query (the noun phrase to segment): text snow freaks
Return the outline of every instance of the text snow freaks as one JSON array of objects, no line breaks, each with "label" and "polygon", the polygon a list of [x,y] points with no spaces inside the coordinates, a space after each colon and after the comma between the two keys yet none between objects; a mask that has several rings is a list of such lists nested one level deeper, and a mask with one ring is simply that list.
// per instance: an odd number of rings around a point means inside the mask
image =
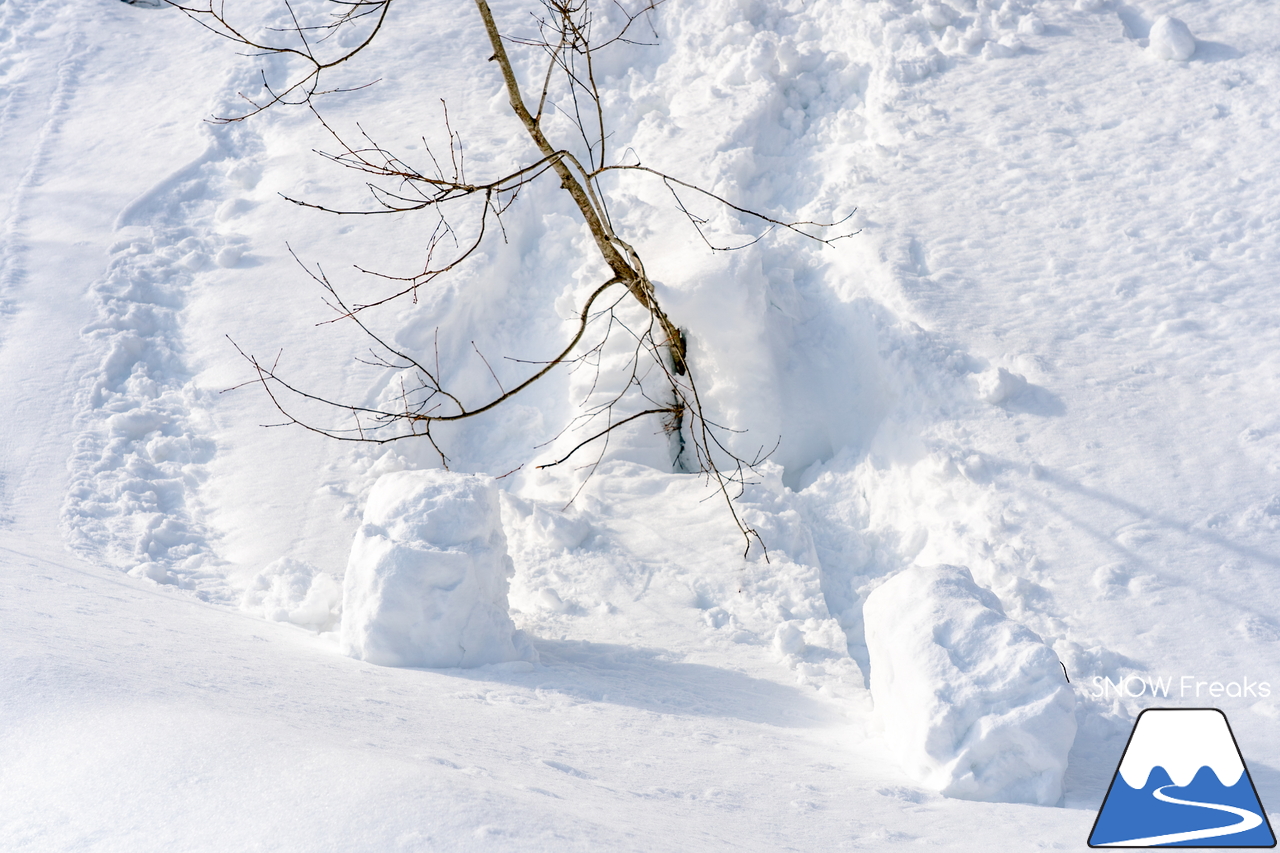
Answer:
[{"label": "text snow freaks", "polygon": [[1161,677],[1141,676],[1134,673],[1115,682],[1110,677],[1096,676],[1092,678],[1092,695],[1096,698],[1138,698],[1144,696],[1167,698],[1171,695],[1181,698],[1268,698],[1272,692],[1269,682],[1252,680],[1248,678],[1230,681],[1204,680],[1192,675]]}]

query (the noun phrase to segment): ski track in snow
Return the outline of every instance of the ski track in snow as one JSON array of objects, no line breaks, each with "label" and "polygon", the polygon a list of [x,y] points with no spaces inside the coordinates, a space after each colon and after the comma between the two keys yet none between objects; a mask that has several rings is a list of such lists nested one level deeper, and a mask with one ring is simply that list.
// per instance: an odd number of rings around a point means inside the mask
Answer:
[{"label": "ski track in snow", "polygon": [[[23,75],[24,64],[10,59],[0,60],[0,92],[4,92],[4,102],[0,109],[0,140],[4,139],[10,113],[21,107],[23,101],[43,100],[47,102],[44,119],[31,145],[25,167],[12,190],[0,240],[0,311],[11,311],[11,292],[22,283],[25,273],[23,265],[26,213],[31,191],[41,183],[47,163],[50,144],[57,134],[76,91],[83,68],[86,41],[74,23],[63,39],[62,56],[56,67],[53,88],[50,93],[44,80]],[[21,54],[22,43],[41,22],[39,14],[31,14],[25,10],[12,12],[13,2],[0,7],[0,38],[7,36],[0,44],[0,52]]]},{"label": "ski track in snow", "polygon": [[194,493],[202,478],[202,467],[215,452],[211,441],[200,434],[199,423],[203,401],[183,363],[179,317],[185,293],[192,285],[192,269],[204,256],[205,244],[191,227],[176,224],[154,225],[145,236],[117,246],[106,277],[91,288],[100,317],[83,332],[103,354],[97,375],[90,377],[81,393],[83,415],[71,459],[72,485],[62,514],[74,549],[97,554],[112,564],[155,580],[194,588],[218,577],[208,571],[216,562],[205,529],[194,510]]},{"label": "ski track in snow", "polygon": [[[69,463],[72,479],[62,515],[70,546],[87,556],[95,556],[138,577],[193,590],[202,599],[230,604],[238,601],[241,591],[227,584],[226,563],[216,552],[216,534],[204,519],[199,494],[215,451],[211,392],[196,385],[186,359],[182,309],[202,283],[201,269],[236,263],[244,246],[219,234],[213,224],[221,192],[231,182],[253,182],[259,171],[242,165],[252,157],[256,136],[238,126],[208,126],[206,150],[135,199],[116,218],[116,230],[125,237],[110,248],[111,259],[105,276],[89,288],[99,316],[82,331],[85,339],[101,356],[97,372],[87,377],[79,394],[80,428]],[[243,80],[233,79],[221,101],[231,101]]]}]

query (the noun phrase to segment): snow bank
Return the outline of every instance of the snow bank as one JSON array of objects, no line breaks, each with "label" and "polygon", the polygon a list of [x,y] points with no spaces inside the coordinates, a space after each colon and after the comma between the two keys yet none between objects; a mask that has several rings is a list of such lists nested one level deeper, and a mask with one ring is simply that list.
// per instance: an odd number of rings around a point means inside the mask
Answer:
[{"label": "snow bank", "polygon": [[976,585],[967,567],[945,566],[909,568],[873,591],[863,607],[871,666],[871,691],[888,741],[906,771],[924,785],[954,798],[1053,805],[1061,798],[1063,776],[1076,731],[1074,695],[1053,652],[1030,630],[1005,616],[996,595]]},{"label": "snow bank", "polygon": [[1157,57],[1169,60],[1184,61],[1190,58],[1196,50],[1196,41],[1187,25],[1179,19],[1166,15],[1161,15],[1152,25],[1149,36],[1149,49]]},{"label": "snow bank", "polygon": [[344,581],[341,639],[344,654],[385,666],[466,667],[535,657],[535,653],[508,616],[508,582],[513,570],[500,520],[498,492],[488,477],[429,470],[396,472],[380,476],[369,495],[362,524],[355,536]]}]

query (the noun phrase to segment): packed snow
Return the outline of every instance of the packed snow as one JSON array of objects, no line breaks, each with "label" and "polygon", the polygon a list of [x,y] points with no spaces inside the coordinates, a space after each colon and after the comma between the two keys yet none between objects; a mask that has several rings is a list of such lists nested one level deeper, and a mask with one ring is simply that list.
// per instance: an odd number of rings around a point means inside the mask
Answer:
[{"label": "packed snow", "polygon": [[508,612],[508,581],[514,570],[502,528],[498,492],[490,477],[434,470],[392,472],[378,479],[369,495],[361,527],[357,530],[344,576],[341,625],[341,648],[349,656],[385,666],[469,667],[535,658],[536,653],[515,629]]},{"label": "packed snow", "polygon": [[[281,199],[345,208],[368,205],[363,179],[314,155],[334,142],[306,110],[276,108],[240,123],[212,124],[291,71],[285,59],[245,56],[162,3],[109,0],[0,0],[0,371],[10,401],[0,451],[0,842],[4,850],[711,850],[1082,849],[1138,714],[1148,707],[1221,708],[1265,808],[1280,805],[1280,415],[1280,141],[1280,16],[1263,0],[740,0],[664,3],[594,65],[618,162],[642,162],[775,218],[833,223],[830,246],[774,229],[705,198],[683,197],[715,252],[654,178],[632,172],[606,180],[613,226],[641,253],[665,308],[684,331],[705,409],[741,457],[774,448],[733,504],[764,544],[750,549],[713,482],[677,468],[661,418],[636,419],[571,463],[547,468],[593,432],[577,415],[627,387],[630,347],[620,334],[576,369],[558,370],[480,418],[436,431],[431,443],[345,444],[285,425],[241,353],[254,355],[309,392],[360,406],[394,405],[410,375],[370,361],[367,338],[335,317],[299,261],[359,302],[381,286],[355,266],[403,276],[420,267],[432,223],[415,217],[334,217]],[[528,186],[468,264],[369,318],[376,331],[476,398],[511,387],[570,338],[582,300],[608,276],[565,194],[551,181]],[[473,6],[427,0],[396,5],[378,39],[331,82],[368,88],[322,98],[325,119],[424,166],[460,135],[469,176],[493,174],[529,157]],[[517,37],[533,30],[525,0],[492,0],[499,23]],[[243,3],[261,26],[288,26],[286,8]],[[513,45],[519,73],[534,79],[540,60]],[[617,8],[600,4],[598,26],[617,24]],[[319,0],[298,0],[303,19],[324,10]]]},{"label": "packed snow", "polygon": [[1055,654],[1034,633],[1006,617],[997,596],[975,584],[968,569],[953,566],[915,567],[896,575],[869,595],[864,605],[865,633],[871,664],[870,688],[887,742],[907,770],[920,784],[949,796],[969,799],[1054,805],[1060,801],[1068,756],[1076,734],[1075,699]]},{"label": "packed snow", "polygon": [[1185,61],[1194,54],[1196,46],[1195,39],[1187,25],[1179,19],[1166,15],[1161,15],[1151,26],[1149,38],[1149,49],[1159,58],[1168,60]]}]

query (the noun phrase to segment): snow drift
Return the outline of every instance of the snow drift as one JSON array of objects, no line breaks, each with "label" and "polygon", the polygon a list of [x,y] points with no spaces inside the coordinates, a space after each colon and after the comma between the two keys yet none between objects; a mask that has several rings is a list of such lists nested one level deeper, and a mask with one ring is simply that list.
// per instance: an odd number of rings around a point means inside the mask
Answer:
[{"label": "snow drift", "polygon": [[923,785],[955,798],[1054,805],[1060,800],[1067,757],[1075,737],[1074,696],[1054,653],[1028,628],[1006,617],[996,595],[976,585],[967,567],[945,566],[909,568],[873,591],[864,605],[867,644],[871,662],[871,690],[888,742],[905,770]]},{"label": "snow drift", "polygon": [[536,655],[508,616],[508,585],[513,569],[501,524],[498,494],[489,477],[428,470],[395,472],[379,477],[369,496],[362,523],[355,536],[345,577],[341,631],[342,651],[351,656],[385,666],[466,667],[530,658]]}]

